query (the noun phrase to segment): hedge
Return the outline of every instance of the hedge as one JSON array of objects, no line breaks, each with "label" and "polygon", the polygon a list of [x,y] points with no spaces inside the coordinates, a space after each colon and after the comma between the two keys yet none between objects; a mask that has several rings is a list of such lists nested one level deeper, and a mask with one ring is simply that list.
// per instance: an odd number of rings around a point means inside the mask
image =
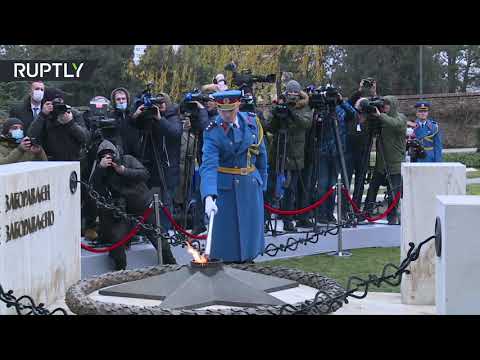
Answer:
[{"label": "hedge", "polygon": [[467,166],[465,167],[472,168],[480,168],[480,153],[476,152],[478,153],[453,153],[443,154],[443,161],[446,162],[458,162],[462,163]]}]

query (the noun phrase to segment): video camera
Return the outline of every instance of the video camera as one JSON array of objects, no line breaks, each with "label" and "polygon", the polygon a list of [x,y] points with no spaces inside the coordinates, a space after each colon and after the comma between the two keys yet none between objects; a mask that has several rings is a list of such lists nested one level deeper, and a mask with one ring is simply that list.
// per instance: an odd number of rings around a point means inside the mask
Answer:
[{"label": "video camera", "polygon": [[110,102],[108,99],[102,96],[96,96],[90,100],[88,114],[86,119],[90,129],[94,131],[98,129],[111,129],[116,128],[116,119],[108,117]]},{"label": "video camera", "polygon": [[359,108],[360,113],[365,114],[369,114],[376,113],[376,109],[380,110],[381,112],[385,104],[384,98],[380,97],[373,97],[366,99],[362,100],[359,104],[360,110]]},{"label": "video camera", "polygon": [[276,79],[276,74],[262,75],[254,75],[250,69],[241,70],[239,73],[237,70],[237,66],[233,61],[226,65],[224,69],[232,72],[233,76],[233,83],[241,89],[241,90],[245,88],[252,89],[254,83],[275,83]]},{"label": "video camera", "polygon": [[145,109],[149,109],[153,108],[154,105],[160,105],[165,102],[165,98],[162,96],[155,96],[157,97],[152,96],[152,88],[154,84],[151,82],[149,83],[148,83],[146,88],[135,102],[135,108],[137,108],[142,105],[143,105]]},{"label": "video camera", "polygon": [[420,159],[424,159],[427,155],[425,150],[424,148],[418,139],[407,139],[406,146],[406,150],[408,154],[412,160]]},{"label": "video camera", "polygon": [[316,88],[314,86],[310,86],[305,89],[306,92],[309,96],[309,106],[313,109],[320,111],[325,111],[329,109],[333,109],[341,103],[340,98],[341,95],[338,89],[330,85],[327,85]]},{"label": "video camera", "polygon": [[186,93],[183,100],[180,104],[180,112],[184,114],[186,113],[191,114],[197,114],[198,110],[198,106],[194,102],[199,102],[205,105],[208,101],[214,101],[212,96],[201,92],[199,89],[195,88],[190,92]]}]

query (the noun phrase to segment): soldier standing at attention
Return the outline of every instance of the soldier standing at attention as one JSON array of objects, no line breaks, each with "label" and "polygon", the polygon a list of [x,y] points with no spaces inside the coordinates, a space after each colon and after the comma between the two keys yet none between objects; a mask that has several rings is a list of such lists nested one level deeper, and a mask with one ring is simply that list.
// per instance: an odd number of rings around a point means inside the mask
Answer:
[{"label": "soldier standing at attention", "polygon": [[442,150],[443,148],[441,135],[438,124],[436,121],[429,117],[429,110],[432,105],[428,102],[416,102],[415,108],[417,109],[415,123],[411,122],[407,123],[414,128],[415,137],[419,140],[424,149],[426,154],[426,158],[418,158],[415,162],[442,162]]},{"label": "soldier standing at attention", "polygon": [[222,259],[225,263],[233,262],[237,263],[250,262],[263,252],[265,243],[264,234],[264,206],[263,193],[267,187],[267,156],[265,144],[263,140],[263,131],[258,118],[254,113],[243,112],[239,111],[241,92],[236,90],[213,93],[220,114],[204,130],[204,140],[202,162],[200,169],[202,198],[205,202],[205,213],[209,216],[213,210],[216,215],[213,228],[212,239],[211,258]]}]

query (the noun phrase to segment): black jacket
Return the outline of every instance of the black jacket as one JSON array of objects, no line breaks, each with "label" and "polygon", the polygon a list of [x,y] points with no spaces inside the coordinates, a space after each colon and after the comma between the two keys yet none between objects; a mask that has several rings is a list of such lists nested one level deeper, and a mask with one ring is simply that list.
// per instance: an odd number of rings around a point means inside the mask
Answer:
[{"label": "black jacket", "polygon": [[94,189],[104,196],[111,197],[113,199],[125,199],[127,207],[127,212],[134,214],[140,214],[148,207],[151,195],[145,181],[149,180],[149,173],[145,167],[134,157],[130,155],[126,155],[120,156],[118,151],[112,143],[105,139],[100,145],[98,149],[98,153],[106,149],[112,149],[116,154],[114,160],[117,164],[125,166],[125,173],[119,174],[112,168],[101,168],[98,161],[93,173],[91,181]]},{"label": "black jacket", "polygon": [[66,124],[59,124],[52,113],[48,115],[41,113],[29,129],[28,134],[30,137],[35,138],[40,142],[50,161],[79,161],[81,157],[81,151],[87,143],[89,135],[84,123],[83,117],[77,112],[73,110],[73,120]]},{"label": "black jacket", "polygon": [[178,105],[170,104],[162,115],[160,120],[156,120],[152,118],[151,114],[143,114],[131,122],[140,132],[140,158],[144,164],[151,173],[151,186],[159,186],[159,176],[157,167],[155,163],[155,158],[152,143],[149,134],[151,133],[155,143],[158,156],[164,170],[167,180],[170,184],[169,188],[179,181],[177,179],[180,175],[180,166],[181,138],[183,130],[183,126],[180,120]]},{"label": "black jacket", "polygon": [[[31,108],[31,99],[29,95],[22,103],[14,105],[10,110],[10,114],[9,114],[11,118],[17,118],[21,120],[24,124],[24,131],[28,131],[30,126],[33,121],[33,112]],[[41,113],[41,105],[39,105],[39,110]]]}]

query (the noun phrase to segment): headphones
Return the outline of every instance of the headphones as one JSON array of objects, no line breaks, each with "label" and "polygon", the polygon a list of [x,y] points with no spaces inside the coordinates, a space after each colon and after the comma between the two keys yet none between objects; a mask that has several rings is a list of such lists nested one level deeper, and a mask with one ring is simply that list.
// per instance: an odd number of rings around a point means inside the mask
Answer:
[{"label": "headphones", "polygon": [[[217,76],[221,74],[216,74],[218,75],[214,77],[212,82],[214,83],[212,84],[218,84],[217,77]],[[224,78],[219,81],[223,81],[226,86],[227,84],[226,79],[223,77]]]}]

